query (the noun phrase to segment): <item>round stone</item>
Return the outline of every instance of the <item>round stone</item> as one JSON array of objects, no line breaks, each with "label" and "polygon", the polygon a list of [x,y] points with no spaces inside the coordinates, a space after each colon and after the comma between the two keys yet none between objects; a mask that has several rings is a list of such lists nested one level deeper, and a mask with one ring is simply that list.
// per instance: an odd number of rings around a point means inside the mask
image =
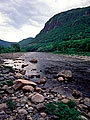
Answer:
[{"label": "round stone", "polygon": [[19,109],[18,112],[20,114],[28,114],[28,112],[24,109]]},{"label": "round stone", "polygon": [[44,96],[38,93],[37,93],[31,97],[31,101],[35,103],[40,103],[44,101]]}]

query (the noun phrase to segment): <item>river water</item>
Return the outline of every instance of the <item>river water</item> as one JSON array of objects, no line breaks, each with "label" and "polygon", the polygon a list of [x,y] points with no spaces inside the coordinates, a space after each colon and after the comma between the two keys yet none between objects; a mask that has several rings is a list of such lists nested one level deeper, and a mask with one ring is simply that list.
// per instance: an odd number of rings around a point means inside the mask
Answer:
[{"label": "river water", "polygon": [[[62,55],[58,55],[47,53],[31,52],[29,53],[25,53],[20,57],[17,59],[13,61],[12,59],[6,59],[5,61],[7,65],[7,61],[11,66],[18,68],[21,68],[22,64],[27,64],[29,65],[24,68],[26,71],[26,75],[39,74],[42,79],[42,77],[46,76],[47,78],[47,83],[46,81],[45,85],[39,86],[45,89],[53,89],[53,90],[65,95],[65,96],[69,97],[73,97],[72,96],[71,94],[73,89],[74,89],[78,90],[82,92],[84,97],[90,97],[90,61],[86,61],[80,58],[73,57],[69,56]],[[55,77],[61,70],[67,70],[67,69],[71,70],[73,75],[72,80],[71,82],[67,83],[61,83],[56,80]],[[38,60],[37,64],[30,63],[30,60],[33,59],[33,58]],[[33,78],[32,81],[36,81],[40,78]]]}]

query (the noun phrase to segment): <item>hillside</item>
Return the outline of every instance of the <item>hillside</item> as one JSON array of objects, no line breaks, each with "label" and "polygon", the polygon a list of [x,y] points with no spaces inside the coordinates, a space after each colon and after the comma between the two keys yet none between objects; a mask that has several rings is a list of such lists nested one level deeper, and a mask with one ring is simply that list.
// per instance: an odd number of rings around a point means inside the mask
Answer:
[{"label": "hillside", "polygon": [[0,40],[0,47],[8,47],[12,45],[13,44],[15,44],[15,42],[9,42],[2,40]]},{"label": "hillside", "polygon": [[65,52],[67,53],[71,51],[72,52],[90,52],[90,47],[89,49],[90,43],[90,7],[85,7],[87,8],[82,8],[74,9],[60,13],[54,16],[48,21],[47,22],[44,27],[39,34],[35,37],[34,41],[27,46],[27,51],[43,51],[48,52],[52,51],[53,52],[57,51],[61,52]]},{"label": "hillside", "polygon": [[30,38],[24,39],[18,42],[21,48],[24,48],[29,44],[33,42],[33,38],[31,36]]}]

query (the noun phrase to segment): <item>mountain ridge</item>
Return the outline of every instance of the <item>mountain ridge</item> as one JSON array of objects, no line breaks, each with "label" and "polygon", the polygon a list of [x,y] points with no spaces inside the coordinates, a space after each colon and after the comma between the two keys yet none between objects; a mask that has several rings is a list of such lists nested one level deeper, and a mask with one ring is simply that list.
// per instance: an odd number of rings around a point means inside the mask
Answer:
[{"label": "mountain ridge", "polygon": [[0,47],[9,47],[13,44],[18,43],[16,42],[10,42],[3,40],[0,39]]},{"label": "mountain ridge", "polygon": [[[58,48],[58,51],[63,51],[64,52],[67,52],[63,50],[61,50],[61,46],[63,46],[64,48],[63,49],[65,49],[65,46],[69,47],[69,49],[67,51],[69,51],[70,50],[70,47],[69,46],[71,46],[71,49],[73,47],[73,48],[76,52],[79,52],[79,50],[80,50],[81,52],[88,52],[89,51],[87,46],[90,45],[90,40],[89,39],[90,38],[90,6],[89,7],[84,7],[84,8],[77,8],[77,9],[72,9],[72,10],[69,10],[64,12],[62,12],[55,15],[47,21],[43,29],[40,31],[40,33],[36,35],[36,37],[34,38],[33,44],[32,43],[29,44],[26,49],[27,49],[27,51],[42,51],[42,52],[53,52],[53,51],[57,51]],[[69,45],[69,46],[66,45],[65,46],[62,45],[65,44],[65,41],[67,43],[67,40]],[[70,40],[71,40],[71,42],[73,42],[73,44],[74,44],[75,41],[76,46],[73,45],[71,45]],[[78,46],[79,43],[80,49],[77,50],[77,47],[76,46]],[[84,46],[84,44],[86,44],[85,49],[84,48],[82,49],[82,47],[81,46]],[[80,41],[83,41],[81,42],[82,43],[82,45],[80,44]]]}]

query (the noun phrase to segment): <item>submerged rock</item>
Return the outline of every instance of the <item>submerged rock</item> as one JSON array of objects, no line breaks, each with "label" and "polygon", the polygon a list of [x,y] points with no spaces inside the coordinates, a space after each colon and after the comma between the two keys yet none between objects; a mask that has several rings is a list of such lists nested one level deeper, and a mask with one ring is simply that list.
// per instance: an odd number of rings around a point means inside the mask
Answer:
[{"label": "submerged rock", "polygon": [[38,62],[37,59],[33,59],[29,61],[32,63],[37,63]]},{"label": "submerged rock", "polygon": [[72,78],[72,74],[71,70],[63,70],[57,74],[57,77],[61,77],[68,78]]},{"label": "submerged rock", "polygon": [[74,90],[72,92],[72,96],[76,98],[78,98],[82,97],[82,93],[80,91]]}]

